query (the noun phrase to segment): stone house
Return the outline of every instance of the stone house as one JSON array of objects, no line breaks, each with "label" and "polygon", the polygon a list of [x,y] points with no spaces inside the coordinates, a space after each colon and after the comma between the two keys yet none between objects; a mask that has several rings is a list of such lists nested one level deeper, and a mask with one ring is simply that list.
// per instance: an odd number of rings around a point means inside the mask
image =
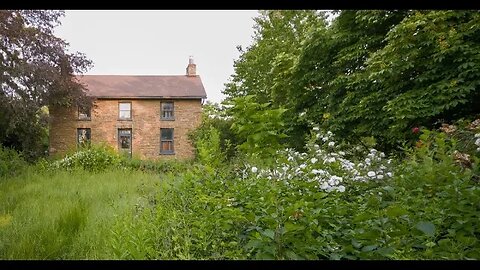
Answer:
[{"label": "stone house", "polygon": [[200,77],[196,74],[196,66],[190,57],[186,71],[186,75],[160,76],[86,75],[77,77],[88,89],[87,94],[95,98],[94,104],[91,110],[87,110],[80,108],[65,108],[53,107],[49,108],[50,116],[50,146],[49,151],[51,155],[62,155],[86,142],[97,143],[103,142],[109,144],[123,154],[144,159],[163,159],[167,158],[182,159],[193,158],[194,150],[187,133],[200,125],[202,104],[206,97],[206,93]]}]

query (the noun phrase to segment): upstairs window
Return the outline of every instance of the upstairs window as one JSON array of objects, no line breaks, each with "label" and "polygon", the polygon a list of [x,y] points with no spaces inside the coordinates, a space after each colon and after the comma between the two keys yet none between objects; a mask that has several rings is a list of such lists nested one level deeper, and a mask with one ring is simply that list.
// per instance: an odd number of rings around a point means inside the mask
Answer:
[{"label": "upstairs window", "polygon": [[119,105],[119,119],[124,120],[130,120],[131,118],[131,102],[120,102]]},{"label": "upstairs window", "polygon": [[174,103],[172,102],[161,102],[161,119],[164,120],[174,120]]},{"label": "upstairs window", "polygon": [[89,128],[78,128],[77,131],[77,142],[78,146],[85,146],[90,144],[91,138],[91,129]]},{"label": "upstairs window", "polygon": [[91,118],[91,112],[90,108],[79,106],[78,109],[78,119],[81,120],[90,120]]},{"label": "upstairs window", "polygon": [[161,139],[160,144],[160,154],[174,154],[174,136],[173,138],[174,129],[172,128],[161,128],[160,131],[160,135]]}]

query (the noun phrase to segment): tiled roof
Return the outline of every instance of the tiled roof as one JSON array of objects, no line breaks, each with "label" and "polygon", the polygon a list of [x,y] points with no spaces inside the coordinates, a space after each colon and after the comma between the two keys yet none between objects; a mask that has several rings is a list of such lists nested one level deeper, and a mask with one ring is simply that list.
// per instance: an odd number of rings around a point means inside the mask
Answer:
[{"label": "tiled roof", "polygon": [[154,75],[83,75],[77,77],[81,83],[85,84],[88,90],[87,95],[99,98],[132,98],[141,99],[164,98],[206,98],[206,92],[199,76],[175,75],[156,76]]}]

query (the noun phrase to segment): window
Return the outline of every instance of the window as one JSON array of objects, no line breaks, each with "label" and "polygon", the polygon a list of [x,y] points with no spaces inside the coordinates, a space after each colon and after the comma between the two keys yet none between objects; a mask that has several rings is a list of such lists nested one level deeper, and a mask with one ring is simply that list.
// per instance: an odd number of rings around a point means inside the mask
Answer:
[{"label": "window", "polygon": [[132,129],[118,129],[118,143],[120,152],[124,155],[131,157],[132,153]]},{"label": "window", "polygon": [[161,102],[161,119],[164,120],[174,120],[174,103],[172,102]]},{"label": "window", "polygon": [[79,106],[78,109],[78,119],[81,120],[90,120],[91,118],[91,112],[90,108],[86,108],[86,107]]},{"label": "window", "polygon": [[130,120],[131,118],[131,102],[120,102],[119,105],[119,119],[126,120]]},{"label": "window", "polygon": [[89,144],[91,140],[91,129],[89,128],[78,128],[77,131],[77,144],[80,146],[84,146]]},{"label": "window", "polygon": [[160,143],[160,154],[174,154],[174,142],[173,137],[174,129],[172,128],[161,128],[160,131],[161,142]]}]

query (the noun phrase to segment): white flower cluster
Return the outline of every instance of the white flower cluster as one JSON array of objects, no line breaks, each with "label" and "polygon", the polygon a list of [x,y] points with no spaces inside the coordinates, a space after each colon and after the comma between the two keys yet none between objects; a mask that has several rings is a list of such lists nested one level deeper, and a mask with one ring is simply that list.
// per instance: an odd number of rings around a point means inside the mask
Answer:
[{"label": "white flower cluster", "polygon": [[333,139],[333,133],[329,131],[325,134],[321,133],[318,127],[314,127],[313,129],[316,140],[307,144],[308,153],[301,153],[288,148],[279,152],[285,158],[282,160],[277,160],[275,167],[270,169],[261,169],[247,165],[242,171],[242,179],[254,175],[258,178],[274,179],[278,181],[284,181],[288,186],[292,186],[295,181],[301,181],[314,182],[319,189],[329,192],[334,191],[344,192],[346,182],[377,180],[390,178],[394,175],[389,169],[391,166],[391,159],[386,160],[384,153],[372,148],[366,156],[356,163],[346,158],[347,153],[338,149],[339,147]]},{"label": "white flower cluster", "polygon": [[475,144],[477,147],[477,149],[476,150],[480,152],[480,133],[478,133],[474,135],[475,139],[476,137]]}]

